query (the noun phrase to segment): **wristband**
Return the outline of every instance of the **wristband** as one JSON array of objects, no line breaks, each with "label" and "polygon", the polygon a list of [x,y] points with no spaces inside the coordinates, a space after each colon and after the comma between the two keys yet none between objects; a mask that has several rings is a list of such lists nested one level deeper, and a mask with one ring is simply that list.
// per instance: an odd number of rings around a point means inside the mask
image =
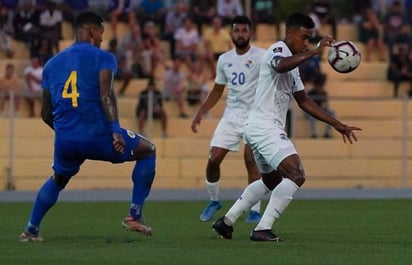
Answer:
[{"label": "wristband", "polygon": [[121,129],[119,121],[114,121],[110,123],[111,130],[114,132],[119,133],[121,132]]}]

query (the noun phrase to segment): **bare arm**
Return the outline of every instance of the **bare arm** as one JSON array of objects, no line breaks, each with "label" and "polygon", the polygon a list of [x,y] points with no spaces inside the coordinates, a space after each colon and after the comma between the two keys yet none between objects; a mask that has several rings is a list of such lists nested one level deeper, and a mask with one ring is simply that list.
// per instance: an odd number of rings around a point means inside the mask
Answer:
[{"label": "bare arm", "polygon": [[102,70],[99,75],[100,91],[100,97],[103,108],[105,113],[107,117],[110,122],[116,121],[120,120],[118,118],[118,111],[116,99],[114,92],[113,85],[113,80],[114,76],[112,71],[108,70]]},{"label": "bare arm", "polygon": [[362,129],[358,127],[349,126],[340,122],[340,121],[333,117],[328,114],[312,100],[309,98],[304,90],[294,93],[294,97],[300,108],[317,119],[329,124],[333,126],[342,136],[345,143],[348,141],[353,144],[353,141],[357,141],[357,138],[353,131]]},{"label": "bare arm", "polygon": [[52,107],[51,99],[51,95],[49,90],[43,90],[42,99],[41,115],[42,119],[50,128],[54,130],[53,122]]},{"label": "bare arm", "polygon": [[125,142],[121,133],[120,123],[119,125],[118,111],[116,98],[114,92],[113,85],[114,73],[110,70],[101,70],[99,74],[100,94],[100,98],[104,112],[105,112],[106,116],[111,124],[112,132],[113,130],[113,145],[116,151],[123,153],[125,146]]},{"label": "bare arm", "polygon": [[279,58],[275,58],[273,62],[272,61],[272,65],[276,71],[280,73],[284,73],[289,71],[297,67],[305,61],[311,57],[315,55],[321,54],[325,46],[331,46],[334,41],[334,39],[330,36],[325,36],[318,44],[315,49],[311,49],[301,53],[297,53],[291,56],[287,57]]},{"label": "bare arm", "polygon": [[206,113],[208,111],[214,106],[215,106],[218,101],[221,97],[223,93],[225,86],[224,84],[217,84],[215,83],[213,88],[211,92],[208,95],[206,99],[201,105],[199,109],[193,118],[191,128],[194,133],[197,133],[197,128],[201,121],[202,115]]}]

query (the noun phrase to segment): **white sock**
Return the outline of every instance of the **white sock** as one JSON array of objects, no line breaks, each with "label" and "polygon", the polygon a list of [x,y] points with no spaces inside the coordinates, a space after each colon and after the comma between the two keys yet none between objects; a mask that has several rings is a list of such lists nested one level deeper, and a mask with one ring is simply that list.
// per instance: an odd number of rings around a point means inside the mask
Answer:
[{"label": "white sock", "polygon": [[266,186],[261,179],[256,181],[255,181],[247,186],[241,195],[225,215],[224,222],[228,225],[233,225],[239,217],[251,208],[255,204],[263,198],[266,193],[271,192]]},{"label": "white sock", "polygon": [[210,182],[206,180],[206,185],[209,196],[211,201],[219,201],[219,194],[220,188],[219,183],[220,183],[219,181],[215,182]]},{"label": "white sock", "polygon": [[299,188],[294,182],[289,179],[284,178],[278,186],[272,191],[270,199],[268,204],[262,217],[260,221],[254,230],[262,230],[271,229],[275,221],[282,213],[287,207],[292,200],[294,194]]},{"label": "white sock", "polygon": [[253,211],[261,213],[260,212],[261,201],[258,201],[255,205],[254,204],[250,210]]}]

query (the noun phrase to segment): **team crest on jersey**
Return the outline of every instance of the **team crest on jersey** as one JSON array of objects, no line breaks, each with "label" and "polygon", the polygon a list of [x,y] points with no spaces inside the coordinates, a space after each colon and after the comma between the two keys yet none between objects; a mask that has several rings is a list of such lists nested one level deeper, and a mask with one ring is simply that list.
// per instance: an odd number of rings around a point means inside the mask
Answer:
[{"label": "team crest on jersey", "polygon": [[135,138],[136,136],[136,135],[133,131],[127,130],[126,130],[129,137],[131,138]]},{"label": "team crest on jersey", "polygon": [[248,69],[250,69],[254,67],[255,65],[254,61],[250,59],[249,58],[246,62],[246,64],[245,64]]},{"label": "team crest on jersey", "polygon": [[273,49],[273,53],[282,53],[282,47],[276,47]]}]

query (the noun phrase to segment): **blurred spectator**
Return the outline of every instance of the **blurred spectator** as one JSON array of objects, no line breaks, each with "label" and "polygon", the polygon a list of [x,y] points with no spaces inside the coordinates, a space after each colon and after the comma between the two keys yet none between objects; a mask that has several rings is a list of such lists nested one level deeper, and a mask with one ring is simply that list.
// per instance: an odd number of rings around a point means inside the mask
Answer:
[{"label": "blurred spectator", "polygon": [[379,15],[378,11],[374,10],[372,6],[372,0],[359,0],[355,1],[352,1],[353,19],[352,17],[354,25],[359,25],[360,22],[364,16],[364,13],[365,9],[371,8],[374,12],[376,14],[377,14],[378,21],[380,21],[380,13]]},{"label": "blurred spectator", "polygon": [[134,24],[136,25],[130,26],[130,30],[125,33],[120,43],[120,47],[116,50],[119,57],[125,57],[119,61],[125,60],[125,64],[124,68],[129,70],[125,72],[132,72],[132,77],[146,77],[143,71],[144,65],[143,67],[143,62],[141,58],[144,50],[144,46],[143,35],[139,26],[140,25]]},{"label": "blurred spectator", "polygon": [[222,21],[224,25],[226,25],[230,23],[233,17],[237,16],[238,15],[243,15],[244,11],[240,1],[238,0],[217,0],[216,4],[217,14],[218,16],[222,17]]},{"label": "blurred spectator", "polygon": [[309,12],[308,11],[308,16],[310,16],[314,23],[314,27],[312,31],[312,35],[310,39],[309,38],[309,42],[313,44],[317,44],[323,37],[322,32],[322,25],[320,20],[314,11],[312,6]]},{"label": "blurred spectator", "polygon": [[1,0],[0,3],[1,1],[1,6],[4,6],[5,7],[13,13],[14,13],[14,11],[18,8],[19,4],[19,0]]},{"label": "blurred spectator", "polygon": [[204,46],[205,50],[206,60],[211,67],[212,73],[215,73],[216,63],[219,56],[223,53],[227,51],[232,48],[232,43],[229,32],[224,28],[222,27],[222,23],[221,18],[217,16],[213,18],[212,27],[209,27],[204,30],[203,38]]},{"label": "blurred spectator", "polygon": [[412,0],[405,0],[404,3],[405,8],[407,16],[409,19],[409,24],[412,25]]},{"label": "blurred spectator", "polygon": [[331,29],[332,36],[335,38],[338,38],[337,34],[337,30],[336,21],[332,12],[332,7],[328,0],[315,0],[312,5],[312,11],[316,16],[321,24],[322,25],[326,25],[326,24],[330,25]]},{"label": "blurred spectator", "polygon": [[179,113],[179,117],[184,118],[188,117],[184,110],[184,102],[185,88],[186,90],[185,83],[185,75],[181,71],[181,60],[178,58],[174,58],[172,63],[172,67],[164,72],[163,86],[164,84],[163,93],[164,98],[168,100],[171,99],[176,101]]},{"label": "blurred spectator", "polygon": [[412,49],[407,45],[399,45],[396,53],[395,51],[390,58],[390,62],[388,70],[387,75],[388,80],[393,82],[394,86],[393,96],[396,98],[398,95],[399,86],[401,82],[406,81],[410,83],[409,96],[412,96]]},{"label": "blurred spectator", "polygon": [[39,22],[41,33],[42,38],[45,38],[50,40],[53,48],[55,49],[55,53],[59,51],[59,41],[62,35],[61,30],[63,19],[63,15],[61,11],[57,7],[56,3],[50,0],[46,0],[46,9],[40,13]]},{"label": "blurred spectator", "polygon": [[[167,127],[167,115],[163,105],[162,93],[157,89],[154,79],[150,78],[147,85],[147,88],[139,94],[139,101],[136,110],[136,114],[138,121],[138,125],[139,133],[145,135],[145,124],[149,117],[149,111],[152,111],[152,119],[161,119],[162,134],[163,138],[168,138]],[[152,104],[151,109],[149,109],[149,100],[152,100]]]},{"label": "blurred spectator", "polygon": [[9,58],[13,57],[12,42],[12,38],[14,30],[11,22],[13,13],[5,6],[1,3],[0,6],[0,50]]},{"label": "blurred spectator", "polygon": [[153,21],[156,25],[160,27],[160,31],[163,32],[164,30],[164,24],[166,12],[163,1],[161,0],[142,0],[138,9],[138,17],[140,25],[144,25],[145,22],[149,21]]},{"label": "blurred spectator", "polygon": [[59,5],[60,10],[62,10],[64,20],[70,23],[74,23],[74,18],[81,12],[86,11],[89,7],[89,0],[63,0]]},{"label": "blurred spectator", "polygon": [[25,88],[25,95],[24,95],[29,107],[29,117],[36,117],[35,110],[35,102],[37,101],[41,102],[42,93],[42,89],[41,85],[43,68],[38,57],[32,57],[30,63],[24,70]]},{"label": "blurred spectator", "polygon": [[13,19],[14,37],[16,40],[25,42],[29,48],[34,38],[40,38],[39,33],[39,20],[38,13],[36,12],[32,1],[24,1],[20,6],[19,10],[15,14]]},{"label": "blurred spectator", "polygon": [[412,42],[410,26],[407,18],[405,14],[402,9],[402,5],[401,5],[400,1],[394,1],[391,7],[389,12],[387,14],[384,19],[384,33],[385,31],[384,39],[387,45],[389,50],[389,54],[392,55],[393,51],[393,47],[395,44],[399,44],[403,43],[407,44]]},{"label": "blurred spectator", "polygon": [[168,10],[166,16],[165,20],[165,24],[163,34],[163,39],[168,41],[169,43],[169,54],[171,58],[175,57],[175,42],[174,35],[178,28],[179,28],[183,25],[183,21],[186,16],[187,16],[187,12],[185,10],[185,6],[182,2],[178,2],[174,9]]},{"label": "blurred spectator", "polygon": [[131,28],[138,24],[136,20],[136,14],[134,10],[132,9],[131,4],[131,0],[110,0],[108,4],[108,8],[110,16],[110,20],[113,36],[113,38],[118,38],[117,26],[119,21],[127,22],[130,27]]},{"label": "blurred spectator", "polygon": [[40,64],[43,65],[52,57],[54,56],[54,54],[52,46],[50,40],[46,39],[41,39],[39,43],[39,44],[38,48],[35,49],[35,53],[30,56],[33,56],[38,57],[40,61]]},{"label": "blurred spectator", "polygon": [[19,80],[16,74],[15,68],[14,64],[8,63],[5,68],[5,73],[3,74],[5,75],[0,78],[0,117],[2,116],[4,109],[5,102],[6,100],[10,100],[10,92],[13,92],[14,96],[14,115],[17,116],[19,115],[20,101],[20,93]]},{"label": "blurred spectator", "polygon": [[314,79],[323,74],[321,71],[321,61],[320,56],[312,56],[307,60],[302,63],[299,67],[300,74],[301,78],[304,83],[308,83],[314,82]]},{"label": "blurred spectator", "polygon": [[157,65],[165,60],[165,53],[162,48],[161,41],[156,32],[155,25],[153,22],[149,21],[144,24],[143,41],[144,47],[142,53],[142,68],[143,72],[146,77],[154,76]]},{"label": "blurred spectator", "polygon": [[188,74],[187,83],[187,101],[189,105],[195,105],[201,103],[206,99],[208,92],[207,82],[208,80],[208,74],[204,71],[204,67],[201,60],[197,60],[192,63],[192,65]]},{"label": "blurred spectator", "polygon": [[[280,25],[281,19],[280,21],[281,12],[280,1],[276,0],[252,0],[252,8],[253,12],[252,17],[252,21],[254,21],[254,27],[257,24],[262,23],[271,25],[275,25],[276,35],[279,40],[281,36]],[[253,31],[256,32],[256,30]]]},{"label": "blurred spectator", "polygon": [[184,4],[185,8],[184,12],[189,12],[190,6],[189,0],[163,0],[163,4],[166,12],[170,10],[173,10],[177,4],[182,3]]},{"label": "blurred spectator", "polygon": [[[335,112],[329,108],[328,103],[328,97],[327,93],[325,89],[325,85],[328,77],[324,74],[322,74],[317,76],[314,80],[313,84],[313,88],[308,92],[308,96],[327,113],[335,118]],[[309,122],[310,132],[313,139],[318,137],[316,125],[317,120],[310,115],[305,112],[305,117]],[[330,138],[331,136],[332,126],[326,123],[323,138]]]},{"label": "blurred spectator", "polygon": [[190,67],[192,61],[196,60],[198,51],[198,47],[200,43],[200,37],[196,27],[193,23],[192,19],[190,17],[186,17],[183,22],[183,24],[175,33],[174,37],[176,42],[175,51],[175,56],[180,58],[184,60],[189,67]]},{"label": "blurred spectator", "polygon": [[197,26],[198,30],[201,35],[203,34],[203,26],[205,25],[209,25],[211,24],[213,19],[216,15],[216,10],[215,5],[213,1],[207,0],[198,0],[193,3],[192,8],[191,16],[193,17],[194,22]]},{"label": "blurred spectator", "polygon": [[122,84],[119,90],[119,96],[123,96],[129,84],[133,77],[133,72],[130,65],[128,64],[128,60],[127,55],[130,56],[130,49],[129,51],[125,51],[123,52],[122,50],[118,49],[118,43],[117,39],[111,39],[109,42],[109,46],[108,51],[115,55],[116,58],[118,63],[118,70],[116,74],[115,75],[115,80],[116,80],[122,81]]},{"label": "blurred spectator", "polygon": [[370,8],[366,8],[363,12],[363,14],[358,26],[359,40],[361,42],[365,45],[365,60],[368,61],[370,60],[370,54],[374,48],[377,48],[379,56],[381,61],[385,61],[385,55],[386,49],[384,44],[383,39],[380,35],[381,25],[374,11]]}]

